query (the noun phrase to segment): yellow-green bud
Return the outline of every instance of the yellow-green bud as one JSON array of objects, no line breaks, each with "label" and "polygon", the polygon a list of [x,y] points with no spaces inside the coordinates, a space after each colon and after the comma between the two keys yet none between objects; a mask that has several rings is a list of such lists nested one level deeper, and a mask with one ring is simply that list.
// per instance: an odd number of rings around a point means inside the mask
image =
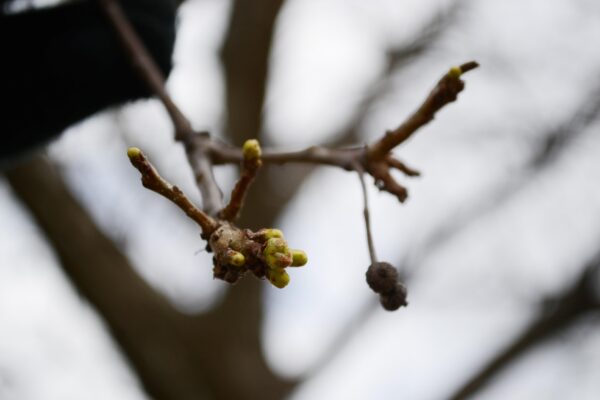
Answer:
[{"label": "yellow-green bud", "polygon": [[271,228],[264,230],[264,236],[266,240],[268,240],[272,238],[279,238],[283,239],[284,237],[282,230]]},{"label": "yellow-green bud", "polygon": [[452,66],[454,67],[451,67],[448,73],[448,76],[452,78],[458,78],[462,75],[462,71],[460,67],[456,66]]},{"label": "yellow-green bud", "polygon": [[139,157],[142,153],[140,149],[136,147],[130,147],[129,149],[128,147],[127,154],[130,159],[131,159]]},{"label": "yellow-green bud", "polygon": [[278,268],[276,269],[272,269],[267,271],[267,277],[272,284],[276,287],[281,289],[288,285],[290,281],[290,276],[284,269]]},{"label": "yellow-green bud", "polygon": [[245,263],[245,258],[243,254],[239,252],[232,250],[228,250],[227,255],[228,259],[228,263],[234,266],[239,267],[243,266]]},{"label": "yellow-green bud", "polygon": [[285,240],[281,238],[272,238],[267,241],[263,254],[265,258],[266,265],[270,268],[284,268],[288,266],[292,263],[292,255],[289,249]]},{"label": "yellow-green bud", "polygon": [[308,262],[308,258],[306,253],[301,250],[293,249],[291,250],[292,258],[292,262],[291,266],[298,267],[303,266]]},{"label": "yellow-green bud", "polygon": [[250,139],[245,141],[242,150],[243,156],[245,160],[253,160],[261,158],[261,148],[259,142],[255,139]]}]

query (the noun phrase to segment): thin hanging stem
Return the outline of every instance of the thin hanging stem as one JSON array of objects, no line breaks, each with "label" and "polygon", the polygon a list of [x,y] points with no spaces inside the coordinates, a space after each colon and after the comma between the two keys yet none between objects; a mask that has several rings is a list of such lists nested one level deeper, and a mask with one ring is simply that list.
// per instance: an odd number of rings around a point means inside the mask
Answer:
[{"label": "thin hanging stem", "polygon": [[355,166],[361,185],[362,192],[363,196],[363,214],[365,225],[368,246],[371,263],[373,264],[377,262],[377,259],[373,242],[370,218],[367,190],[364,175],[365,172],[361,165],[357,163]]}]

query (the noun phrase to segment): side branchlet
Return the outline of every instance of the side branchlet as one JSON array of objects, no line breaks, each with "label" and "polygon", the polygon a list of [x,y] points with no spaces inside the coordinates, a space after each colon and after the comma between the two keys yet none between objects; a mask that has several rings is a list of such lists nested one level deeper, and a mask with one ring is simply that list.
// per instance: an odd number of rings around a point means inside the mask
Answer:
[{"label": "side branchlet", "polygon": [[245,142],[242,148],[243,159],[241,165],[241,169],[240,176],[232,191],[230,200],[228,205],[218,213],[219,218],[228,221],[235,221],[237,218],[243,206],[246,195],[258,171],[262,165],[261,155],[262,151],[259,142],[253,138]]}]

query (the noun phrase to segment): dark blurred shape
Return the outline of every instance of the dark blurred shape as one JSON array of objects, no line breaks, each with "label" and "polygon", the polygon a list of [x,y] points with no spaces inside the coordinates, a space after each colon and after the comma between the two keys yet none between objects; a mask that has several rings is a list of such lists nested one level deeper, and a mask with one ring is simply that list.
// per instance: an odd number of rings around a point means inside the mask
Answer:
[{"label": "dark blurred shape", "polygon": [[369,286],[375,292],[380,294],[380,302],[384,309],[390,311],[394,311],[401,307],[407,305],[407,288],[400,282],[397,269],[387,262],[375,262],[369,266],[366,275],[366,279]]},{"label": "dark blurred shape", "polygon": [[582,99],[574,113],[561,123],[547,131],[542,141],[538,144],[538,148],[530,164],[531,169],[541,168],[550,164],[561,154],[591,125],[599,118],[600,112],[600,82],[595,82]]},{"label": "dark blurred shape", "polygon": [[[11,14],[0,14],[0,48],[2,60],[0,64],[0,93],[2,100],[0,127],[0,161],[4,161],[43,144],[61,133],[65,128],[82,119],[107,107],[151,95],[134,71],[106,17],[94,0],[71,3],[60,6]],[[120,0],[122,6],[163,73],[167,74],[171,68],[171,58],[175,37],[175,20],[176,8],[174,0]]]},{"label": "dark blurred shape", "polygon": [[394,311],[398,309],[403,306],[408,306],[407,297],[407,292],[406,288],[402,283],[398,282],[395,287],[392,291],[384,294],[380,294],[380,303],[385,310],[390,311]]},{"label": "dark blurred shape", "polygon": [[376,262],[371,264],[366,273],[366,279],[369,286],[372,290],[378,293],[386,293],[394,290],[398,279],[398,272],[393,266],[385,262]]}]

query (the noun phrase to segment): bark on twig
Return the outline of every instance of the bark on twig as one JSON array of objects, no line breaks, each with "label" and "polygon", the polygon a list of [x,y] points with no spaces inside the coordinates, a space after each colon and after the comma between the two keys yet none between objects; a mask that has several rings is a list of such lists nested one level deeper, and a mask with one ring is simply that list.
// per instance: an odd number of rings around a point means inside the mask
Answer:
[{"label": "bark on twig", "polygon": [[129,148],[128,153],[130,161],[135,168],[139,170],[142,176],[142,180],[143,186],[165,197],[174,203],[185,212],[187,216],[196,222],[202,229],[202,233],[203,237],[208,238],[218,228],[218,222],[205,213],[194,205],[184,193],[176,186],[172,185],[163,178],[160,175],[141,150],[136,148]]},{"label": "bark on twig", "polygon": [[406,140],[418,129],[432,120],[437,112],[447,104],[456,100],[457,96],[464,88],[464,83],[459,76],[479,66],[476,62],[472,61],[459,66],[457,70],[453,69],[442,77],[421,106],[406,120],[396,129],[388,132],[384,137],[369,146],[367,157],[373,160],[380,160],[390,152],[394,148]]}]

